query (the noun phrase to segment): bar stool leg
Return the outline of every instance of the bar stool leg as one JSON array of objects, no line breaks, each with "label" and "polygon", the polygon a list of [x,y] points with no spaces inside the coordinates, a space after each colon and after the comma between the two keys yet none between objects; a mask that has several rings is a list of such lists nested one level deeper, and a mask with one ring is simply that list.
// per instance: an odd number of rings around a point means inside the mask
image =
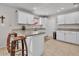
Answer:
[{"label": "bar stool leg", "polygon": [[15,51],[16,45],[16,41],[12,41],[11,46],[11,50],[10,54],[11,56],[15,56]]},{"label": "bar stool leg", "polygon": [[19,43],[20,42],[16,41],[17,49],[18,51],[19,47]]},{"label": "bar stool leg", "polygon": [[[15,51],[16,53],[15,49],[17,48],[18,50],[18,43],[19,45],[18,41],[21,41],[22,49],[22,56],[24,56],[25,54],[24,53],[26,52],[26,56],[28,56],[28,54],[27,43],[24,37],[19,36],[14,38],[16,39],[12,41],[11,44],[11,49],[10,54],[11,56],[15,56]],[[23,51],[25,50],[26,48],[26,51]]]},{"label": "bar stool leg", "polygon": [[26,51],[26,56],[28,56],[28,50],[26,40],[24,40],[25,47]]},{"label": "bar stool leg", "polygon": [[25,41],[21,40],[22,44],[22,56],[24,56],[24,42]]}]

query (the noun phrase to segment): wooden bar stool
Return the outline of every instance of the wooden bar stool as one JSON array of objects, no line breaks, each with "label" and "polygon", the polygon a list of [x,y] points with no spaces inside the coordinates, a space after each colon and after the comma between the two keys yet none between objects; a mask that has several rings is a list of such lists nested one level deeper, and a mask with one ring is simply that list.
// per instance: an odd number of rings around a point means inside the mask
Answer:
[{"label": "wooden bar stool", "polygon": [[[18,36],[14,34],[10,34],[8,35],[7,44],[7,49],[11,56],[15,56],[16,52],[16,46],[17,48],[17,52],[19,48],[19,41],[21,41],[22,48],[23,49],[19,51],[22,51],[22,56],[26,55],[27,56],[28,56],[28,52],[26,40],[24,39],[27,39],[23,36]],[[11,43],[10,43],[10,39],[11,35],[14,35],[14,40],[11,41]],[[25,52],[24,53],[24,51],[25,51]],[[26,54],[25,55],[25,53],[26,53]]]},{"label": "wooden bar stool", "polygon": [[17,37],[17,33],[8,33],[7,42],[7,49],[9,54],[11,49],[10,43],[12,42],[10,42],[11,40],[11,36],[16,37]]},{"label": "wooden bar stool", "polygon": [[[15,56],[15,52],[16,44],[17,41],[21,41],[22,47],[22,56],[26,55],[27,57],[28,55],[27,44],[25,39],[27,39],[23,36],[19,36],[15,37],[15,38],[11,43],[11,56]],[[24,53],[24,48],[26,53],[25,55]]]}]

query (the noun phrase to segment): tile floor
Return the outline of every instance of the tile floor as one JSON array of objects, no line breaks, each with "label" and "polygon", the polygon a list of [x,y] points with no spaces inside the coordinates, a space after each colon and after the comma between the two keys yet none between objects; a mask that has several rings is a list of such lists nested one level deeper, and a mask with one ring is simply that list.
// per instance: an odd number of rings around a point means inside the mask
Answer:
[{"label": "tile floor", "polygon": [[59,41],[51,39],[52,40],[48,40],[45,44],[45,47],[44,56],[79,56],[79,46],[77,45],[66,43]]},{"label": "tile floor", "polygon": [[[46,43],[45,41],[45,45],[44,56],[79,56],[79,46],[77,45],[70,44],[62,42],[55,40],[52,39],[48,40]],[[6,48],[0,48],[0,56],[9,56],[9,53],[8,53]]]}]

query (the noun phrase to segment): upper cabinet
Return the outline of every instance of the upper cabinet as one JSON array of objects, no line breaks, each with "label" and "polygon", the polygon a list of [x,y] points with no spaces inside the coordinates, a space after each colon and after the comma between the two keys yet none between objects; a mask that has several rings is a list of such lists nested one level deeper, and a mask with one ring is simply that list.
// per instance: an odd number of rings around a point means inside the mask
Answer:
[{"label": "upper cabinet", "polygon": [[26,24],[31,22],[33,18],[33,15],[30,14],[22,11],[18,11],[17,13],[18,19],[18,24]]},{"label": "upper cabinet", "polygon": [[79,12],[75,12],[74,15],[75,15],[74,19],[75,17],[76,24],[79,24]]},{"label": "upper cabinet", "polygon": [[57,19],[58,24],[79,24],[79,12],[74,12],[72,13],[61,15],[58,16]]},{"label": "upper cabinet", "polygon": [[66,14],[65,17],[65,24],[75,24],[75,17],[74,13],[69,13],[71,14]]},{"label": "upper cabinet", "polygon": [[29,24],[34,25],[32,24],[37,25],[42,25],[42,23],[40,17],[36,16],[26,12],[20,11],[18,10],[17,14],[18,18],[17,17],[18,23],[19,24]]},{"label": "upper cabinet", "polygon": [[64,24],[65,23],[64,19],[64,15],[61,15],[57,17],[57,23],[60,24]]}]

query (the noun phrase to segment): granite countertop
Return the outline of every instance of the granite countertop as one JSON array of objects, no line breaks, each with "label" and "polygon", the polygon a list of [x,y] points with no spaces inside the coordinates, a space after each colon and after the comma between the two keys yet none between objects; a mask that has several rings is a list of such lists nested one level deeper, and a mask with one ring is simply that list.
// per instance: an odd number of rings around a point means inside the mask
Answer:
[{"label": "granite countertop", "polygon": [[[45,34],[45,32],[40,32],[32,33],[28,32],[30,33],[23,33],[19,32],[18,35],[21,35],[26,37],[39,35]],[[12,31],[11,33],[13,33]]]},{"label": "granite countertop", "polygon": [[17,32],[18,30],[23,31],[34,31],[41,30],[45,30],[45,28],[27,28],[24,30],[23,30],[20,28],[15,28],[11,30],[14,31],[16,30]]},{"label": "granite countertop", "polygon": [[[45,34],[45,31],[44,32],[43,29],[44,30],[46,29],[44,28],[26,28],[26,30],[23,30],[19,28],[15,28],[13,29],[12,29],[10,33],[11,33],[15,32],[19,34],[18,35],[31,36],[39,35],[44,34]],[[42,31],[41,31],[38,30],[43,30]]]},{"label": "granite countertop", "polygon": [[45,34],[45,32],[38,32],[40,33],[30,34],[26,34],[26,37],[30,36],[41,35],[41,34]]},{"label": "granite countertop", "polygon": [[79,33],[79,29],[77,28],[58,28],[57,30],[69,31],[78,31]]}]

